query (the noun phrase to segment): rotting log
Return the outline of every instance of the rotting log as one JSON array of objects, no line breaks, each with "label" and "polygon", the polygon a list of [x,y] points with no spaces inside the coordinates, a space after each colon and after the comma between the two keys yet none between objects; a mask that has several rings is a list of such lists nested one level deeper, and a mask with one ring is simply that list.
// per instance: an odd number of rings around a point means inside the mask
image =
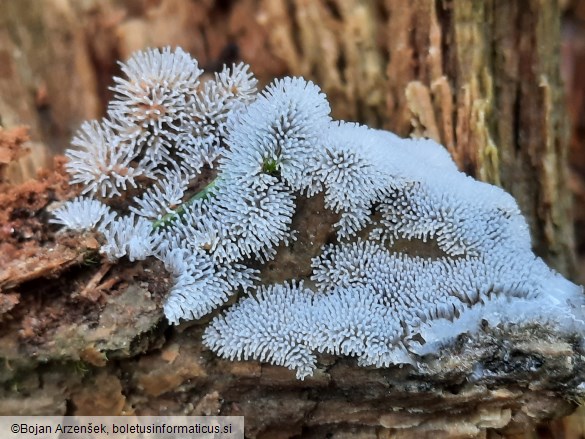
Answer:
[{"label": "rotting log", "polygon": [[[3,201],[10,229],[33,230],[37,239],[25,241],[3,229],[0,284],[0,415],[31,414],[56,415],[110,414],[245,415],[246,435],[251,438],[361,437],[365,438],[478,437],[527,438],[538,424],[570,413],[582,397],[585,378],[585,351],[580,339],[555,334],[554,330],[534,322],[526,325],[490,327],[487,322],[477,335],[461,334],[454,343],[432,355],[419,357],[416,365],[375,369],[358,367],[355,359],[320,355],[315,375],[300,382],[293,371],[253,361],[228,361],[220,359],[201,343],[203,328],[221,309],[200,320],[169,328],[162,313],[162,303],[172,284],[160,262],[152,259],[138,263],[101,261],[97,252],[100,236],[89,233],[76,236],[46,223],[47,212],[55,205],[46,193],[60,194],[55,198],[68,197],[61,169],[38,184],[36,193],[27,183],[11,188],[12,198]],[[293,249],[281,246],[272,264],[265,265],[261,275],[263,282],[281,281],[301,273],[300,278],[309,276],[307,265],[316,250],[330,239],[329,227],[335,220],[334,216],[323,222],[323,200],[318,197],[307,199],[292,221],[302,230]]]},{"label": "rotting log", "polygon": [[[335,117],[387,128],[401,135],[423,135],[435,138],[449,149],[461,169],[481,179],[500,184],[516,197],[531,226],[536,251],[562,273],[571,273],[573,241],[567,175],[567,133],[559,73],[559,10],[555,2],[533,0],[439,1],[309,1],[294,0],[223,2],[168,1],[158,2],[45,1],[43,8],[33,8],[30,0],[0,2],[1,21],[0,78],[0,116],[3,126],[30,125],[33,140],[41,142],[53,152],[61,152],[82,119],[98,117],[108,97],[111,73],[116,71],[115,61],[144,46],[181,45],[210,69],[242,57],[264,83],[284,74],[302,75],[317,82],[330,97]],[[4,413],[135,413],[245,414],[249,436],[355,437],[421,437],[442,430],[461,435],[521,437],[536,423],[565,414],[575,406],[566,390],[577,385],[583,357],[568,340],[557,340],[550,334],[523,333],[503,344],[492,334],[485,334],[479,346],[464,340],[420,369],[361,369],[350,359],[321,358],[317,376],[299,383],[289,371],[252,362],[232,363],[219,360],[200,346],[200,325],[170,330],[161,319],[160,302],[167,286],[163,278],[155,282],[148,274],[154,267],[115,267],[105,273],[92,264],[92,248],[85,245],[83,254],[65,255],[63,270],[53,267],[34,273],[18,272],[27,281],[13,280],[2,297],[1,356],[7,360],[2,371]],[[17,262],[54,247],[53,229],[43,227],[45,204],[54,198],[55,189],[46,187],[43,202],[21,207],[2,227],[3,250],[18,241],[10,253]],[[478,380],[477,369],[508,371]],[[41,185],[31,189],[32,195],[43,190]],[[450,367],[451,374],[435,373]]]}]

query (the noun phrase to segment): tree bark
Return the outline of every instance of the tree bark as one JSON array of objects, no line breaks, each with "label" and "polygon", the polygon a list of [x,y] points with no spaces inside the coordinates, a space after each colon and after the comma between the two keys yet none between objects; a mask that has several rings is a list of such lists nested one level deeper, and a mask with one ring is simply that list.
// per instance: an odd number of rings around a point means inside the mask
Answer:
[{"label": "tree bark", "polygon": [[[115,62],[146,46],[183,46],[209,71],[240,58],[249,63],[263,86],[279,75],[301,75],[319,84],[330,99],[334,117],[388,129],[402,136],[427,136],[439,141],[449,150],[460,169],[481,180],[500,185],[515,197],[530,224],[535,252],[563,274],[574,275],[574,240],[567,166],[568,131],[559,70],[560,14],[558,2],[542,0],[410,0],[335,0],[149,1],[45,0],[39,9],[35,0],[0,2],[0,123],[7,128],[29,125],[35,163],[49,164],[44,157],[62,152],[81,121],[102,115],[110,95],[111,76],[120,72]],[[467,374],[404,377],[402,370],[358,370],[351,361],[323,358],[323,374],[300,384],[288,372],[254,363],[227,363],[201,350],[198,326],[171,333],[161,326],[156,294],[136,286],[136,282],[102,284],[99,269],[71,273],[71,263],[85,260],[83,254],[63,252],[63,270],[56,265],[9,284],[4,283],[15,271],[0,277],[0,287],[26,304],[36,279],[54,276],[111,294],[112,300],[90,294],[87,316],[75,315],[70,322],[36,330],[29,316],[10,299],[7,306],[14,315],[0,325],[12,332],[0,339],[0,356],[10,360],[16,373],[3,369],[0,380],[21,390],[3,394],[5,413],[91,413],[156,412],[166,405],[170,412],[247,414],[248,434],[255,437],[289,437],[304,433],[372,437],[412,437],[447,426],[454,435],[524,437],[525,425],[564,414],[572,405],[560,399],[553,380],[563,380],[562,359],[579,357],[566,342],[527,346],[522,358],[545,357],[548,376],[535,391],[527,382],[516,387],[495,379],[478,387],[467,387],[460,382]],[[47,348],[47,334],[69,340],[79,319],[99,321],[139,298],[145,302],[131,313],[142,322],[134,332],[108,328],[105,334],[86,333],[72,349]],[[34,223],[31,236],[21,238],[35,249],[52,240],[52,230]],[[28,204],[19,196],[7,202],[37,215],[52,197],[41,197],[43,201]],[[480,354],[502,360],[507,347],[488,345]],[[32,192],[53,191],[63,180],[48,180]],[[82,370],[68,376],[59,369],[59,361]],[[32,175],[23,161],[15,183]],[[420,408],[435,407],[419,417],[406,412]],[[41,350],[26,344],[41,337]],[[336,413],[352,411],[354,415],[337,419]],[[253,417],[261,405],[267,415]],[[55,283],[68,292],[80,289]],[[409,398],[427,401],[408,406]],[[258,407],[245,402],[254,397]],[[425,381],[435,390],[423,390]],[[120,267],[121,279],[129,274]],[[38,360],[25,359],[34,352]],[[389,414],[400,406],[401,414]],[[440,424],[451,413],[457,414]]]}]

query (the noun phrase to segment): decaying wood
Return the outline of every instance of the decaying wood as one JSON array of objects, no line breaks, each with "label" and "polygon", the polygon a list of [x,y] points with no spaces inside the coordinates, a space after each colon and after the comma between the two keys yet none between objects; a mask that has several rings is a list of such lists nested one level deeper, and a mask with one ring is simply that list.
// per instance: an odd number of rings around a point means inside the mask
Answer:
[{"label": "decaying wood", "polygon": [[585,77],[585,3],[574,0],[565,3],[566,10],[563,19],[562,69],[569,116],[571,128],[570,145],[570,160],[571,174],[570,185],[571,191],[574,195],[574,215],[577,252],[580,257],[580,263],[578,271],[580,275],[579,281],[585,284],[585,84],[580,78]]},{"label": "decaying wood", "polygon": [[[585,352],[578,340],[560,337],[539,325],[508,327],[484,327],[477,335],[464,334],[436,355],[421,357],[416,365],[375,369],[358,367],[354,359],[320,355],[314,376],[300,382],[293,371],[252,361],[223,361],[201,344],[205,324],[221,309],[199,321],[169,328],[162,313],[162,303],[172,283],[159,261],[109,263],[97,254],[99,235],[86,234],[74,235],[48,225],[38,232],[43,238],[24,243],[17,237],[6,237],[3,244],[11,259],[4,261],[0,282],[0,415],[29,414],[133,414],[244,415],[247,438],[438,437],[524,437],[540,423],[572,412],[583,393],[579,387],[585,380]],[[316,250],[330,240],[331,228],[338,215],[322,216],[323,199],[317,196],[304,201],[292,222],[299,233],[293,246],[279,248],[276,258],[261,269],[262,281],[268,283],[297,277],[309,281],[309,263]],[[15,196],[10,207],[23,215],[15,227],[34,228],[35,218],[55,204],[49,200],[29,204]],[[54,192],[61,186],[60,177],[52,177],[43,191]],[[434,247],[427,243],[426,251],[434,252]]]},{"label": "decaying wood", "polygon": [[[462,336],[451,348],[443,350],[438,357],[424,357],[418,365],[380,369],[358,367],[353,359],[342,359],[321,355],[314,376],[303,381],[297,380],[291,370],[250,361],[232,362],[219,359],[201,344],[202,323],[185,325],[170,333],[161,315],[160,300],[163,289],[153,290],[154,278],[160,276],[160,269],[142,269],[142,279],[112,288],[104,303],[85,304],[84,313],[75,312],[83,299],[73,294],[58,299],[46,312],[58,312],[52,307],[59,306],[62,315],[27,331],[27,317],[15,312],[0,338],[4,364],[0,371],[0,380],[5,384],[0,392],[0,414],[136,414],[245,415],[247,438],[296,437],[361,437],[365,438],[398,437],[521,437],[537,423],[569,413],[576,403],[570,393],[585,377],[583,355],[570,340],[560,339],[536,326],[505,331],[505,336],[492,328],[473,338]],[[125,271],[128,279],[133,268],[122,264],[118,269]],[[23,298],[32,309],[33,298]]]},{"label": "decaying wood", "polygon": [[[62,152],[81,121],[99,117],[105,110],[112,74],[120,73],[115,62],[146,46],[181,45],[211,71],[240,58],[249,63],[263,85],[280,75],[302,75],[320,85],[330,98],[334,117],[386,128],[401,135],[430,136],[445,145],[461,169],[483,180],[501,185],[516,197],[531,226],[536,251],[562,273],[572,273],[574,255],[567,168],[568,136],[559,73],[559,9],[555,2],[536,0],[411,0],[332,0],[152,1],[44,0],[42,9],[33,5],[37,0],[0,1],[0,124],[8,128],[24,124],[30,127],[32,155],[23,159],[13,181],[26,180],[49,155]],[[137,264],[104,268],[86,257],[93,243],[63,244],[46,223],[46,206],[69,196],[60,181],[42,179],[0,196],[0,355],[4,360],[0,370],[2,414],[120,414],[129,413],[244,414],[249,437],[438,437],[446,431],[452,437],[526,438],[535,424],[568,413],[575,405],[566,389],[575,388],[583,373],[583,356],[570,341],[527,330],[515,333],[505,344],[491,331],[474,340],[463,339],[439,358],[428,358],[417,368],[361,369],[350,359],[321,358],[315,377],[299,383],[289,371],[253,362],[230,363],[218,359],[200,345],[201,326],[193,323],[171,331],[162,320],[161,302],[169,286],[160,267]],[[262,275],[268,280],[288,278],[293,264],[286,248]],[[59,245],[68,246],[58,259],[42,258]],[[307,259],[293,262],[306,268]]]}]

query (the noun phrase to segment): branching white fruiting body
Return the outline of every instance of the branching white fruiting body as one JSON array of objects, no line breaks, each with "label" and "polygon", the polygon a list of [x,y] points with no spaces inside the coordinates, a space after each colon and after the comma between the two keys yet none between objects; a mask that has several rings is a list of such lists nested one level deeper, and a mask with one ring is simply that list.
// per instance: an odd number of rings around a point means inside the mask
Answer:
[{"label": "branching white fruiting body", "polygon": [[[384,366],[415,362],[418,356],[432,353],[461,333],[477,331],[482,318],[492,325],[543,322],[571,331],[583,331],[583,298],[581,289],[554,272],[532,253],[528,228],[513,198],[500,188],[476,181],[458,171],[445,149],[429,139],[402,139],[391,133],[331,119],[328,100],[316,85],[299,77],[276,80],[257,96],[255,80],[244,63],[227,68],[201,85],[198,63],[180,49],[138,52],[121,68],[128,78],[115,78],[115,96],[105,121],[85,123],[72,143],[80,149],[67,152],[72,183],[82,183],[83,192],[107,198],[124,196],[132,214],[118,215],[103,203],[92,199],[76,199],[55,212],[56,222],[75,230],[97,228],[105,237],[101,252],[113,260],[124,256],[134,260],[154,255],[162,260],[175,281],[163,309],[170,323],[200,318],[226,302],[236,291],[255,290],[210,322],[203,341],[219,355],[232,359],[254,358],[295,369],[300,379],[314,372],[317,352],[356,356],[360,365]],[[324,192],[325,207],[341,215],[336,227],[337,243],[324,246],[321,255],[313,260],[312,290],[294,281],[278,285],[257,285],[258,273],[247,265],[254,260],[264,262],[274,257],[278,245],[288,245],[297,236],[291,228],[298,198]],[[397,251],[396,241],[434,242],[440,254],[428,258]],[[215,180],[189,200],[184,199],[191,186],[200,187],[203,167],[217,168]]]}]

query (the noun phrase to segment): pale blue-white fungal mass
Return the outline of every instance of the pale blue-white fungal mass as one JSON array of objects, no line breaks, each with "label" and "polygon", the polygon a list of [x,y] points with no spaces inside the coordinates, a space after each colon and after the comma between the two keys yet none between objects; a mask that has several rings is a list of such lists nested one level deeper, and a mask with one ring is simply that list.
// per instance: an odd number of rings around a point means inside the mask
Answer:
[{"label": "pale blue-white fungal mass", "polygon": [[100,229],[111,222],[116,217],[116,213],[111,211],[110,207],[97,200],[90,198],[76,197],[75,199],[66,203],[65,205],[53,212],[55,218],[50,219],[51,223],[59,224],[63,225],[72,230],[77,231],[90,230],[96,228]]},{"label": "pale blue-white fungal mass", "polygon": [[[547,267],[532,251],[528,227],[514,199],[500,188],[474,180],[459,171],[443,146],[427,139],[402,139],[392,133],[332,119],[327,98],[314,83],[300,78],[278,79],[257,94],[256,81],[244,63],[228,67],[205,81],[196,61],[179,48],[137,52],[121,67],[127,78],[115,78],[114,96],[105,119],[83,123],[67,154],[71,184],[80,183],[85,197],[75,199],[54,212],[56,222],[74,230],[96,229],[103,237],[101,252],[110,260],[126,257],[132,261],[152,256],[161,260],[174,281],[163,308],[169,323],[200,318],[225,304],[235,293],[243,296],[211,321],[204,334],[204,343],[223,358],[256,359],[292,368],[300,379],[313,373],[319,352],[356,357],[360,365],[381,367],[415,362],[423,355],[432,354],[462,333],[479,331],[482,320],[494,326],[538,322],[567,332],[584,330],[582,290]],[[261,285],[257,266],[274,258],[278,247],[292,244],[298,236],[292,226],[298,200],[322,193],[326,208],[337,214],[336,241],[324,246],[312,262],[312,276],[305,283],[295,278],[284,284]],[[403,245],[417,241],[434,246],[433,256],[410,254]]]}]

